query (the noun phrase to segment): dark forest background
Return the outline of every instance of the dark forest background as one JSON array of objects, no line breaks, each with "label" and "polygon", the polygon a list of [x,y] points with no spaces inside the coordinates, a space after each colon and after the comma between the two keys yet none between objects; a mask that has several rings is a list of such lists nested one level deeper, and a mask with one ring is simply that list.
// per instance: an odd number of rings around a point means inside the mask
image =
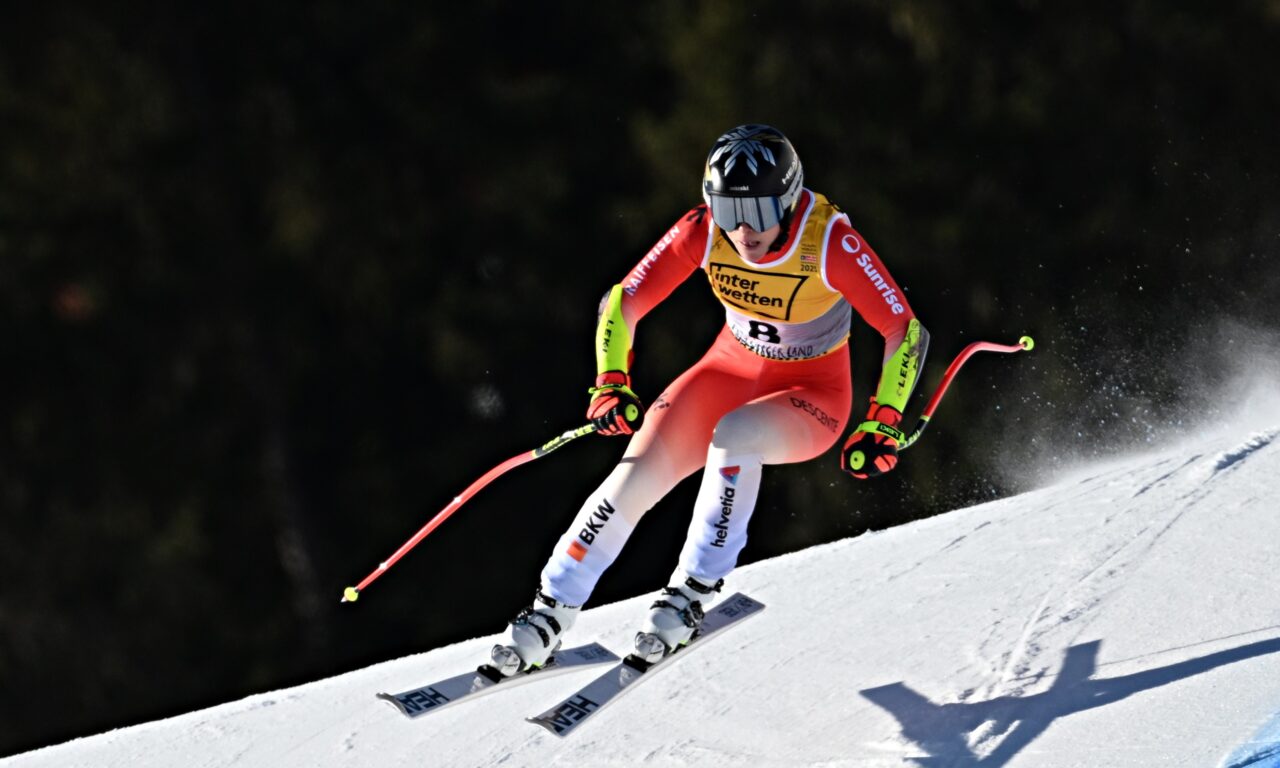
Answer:
[{"label": "dark forest background", "polygon": [[[597,301],[698,198],[704,155],[717,134],[741,122],[770,122],[789,134],[805,164],[807,184],[836,200],[888,264],[934,337],[917,409],[966,342],[1037,337],[1031,355],[975,357],[954,385],[928,434],[890,477],[860,484],[839,473],[835,456],[768,472],[744,560],[758,560],[1023,490],[1070,462],[1198,431],[1239,413],[1241,373],[1270,363],[1280,328],[1280,84],[1280,1],[956,3],[934,0],[517,4],[479,0],[463,4],[299,2],[8,4],[0,34],[0,755],[237,698],[496,631],[526,602],[553,542],[623,449],[622,441],[585,438],[494,483],[350,606],[338,598],[484,470],[583,421]],[[640,326],[635,387],[650,400],[712,340],[723,314],[697,275]],[[660,587],[674,564],[697,481],[689,481],[651,512],[593,599],[598,605]],[[860,324],[853,332],[858,412],[879,374],[880,339]]]}]

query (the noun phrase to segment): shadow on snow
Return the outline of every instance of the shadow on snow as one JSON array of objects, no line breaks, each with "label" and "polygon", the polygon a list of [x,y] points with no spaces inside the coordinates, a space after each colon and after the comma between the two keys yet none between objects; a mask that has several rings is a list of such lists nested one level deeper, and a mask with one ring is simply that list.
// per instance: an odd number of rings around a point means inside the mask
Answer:
[{"label": "shadow on snow", "polygon": [[[1280,638],[1273,638],[1137,673],[1110,678],[1093,679],[1101,640],[1068,647],[1060,671],[1049,690],[1025,697],[1007,696],[980,702],[936,704],[901,682],[860,691],[863,696],[896,717],[904,735],[929,755],[913,758],[921,766],[1002,766],[1046,730],[1054,720],[1082,711],[1110,704],[1131,695],[1188,678],[1225,665],[1280,651]],[[986,757],[975,753],[968,736],[990,722],[985,732],[1005,737]]]}]

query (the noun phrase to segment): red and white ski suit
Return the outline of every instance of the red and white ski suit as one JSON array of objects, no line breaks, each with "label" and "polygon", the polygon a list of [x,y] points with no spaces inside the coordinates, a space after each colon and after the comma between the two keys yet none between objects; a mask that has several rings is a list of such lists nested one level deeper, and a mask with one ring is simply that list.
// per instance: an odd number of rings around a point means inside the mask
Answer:
[{"label": "red and white ski suit", "polygon": [[620,463],[588,498],[542,571],[542,592],[570,606],[585,603],[605,569],[614,561],[640,518],[682,479],[706,467],[677,571],[711,584],[731,572],[746,541],[747,525],[755,504],[763,465],[806,461],[827,451],[847,428],[852,403],[848,329],[853,311],[886,338],[885,360],[899,347],[914,316],[903,292],[845,215],[822,196],[805,189],[796,208],[786,241],[757,264],[743,260],[700,205],[684,215],[623,280],[622,315],[634,339],[635,325],[695,271],[703,271],[726,312],[726,325],[703,358],[677,378],[649,407],[642,427],[632,438]]}]

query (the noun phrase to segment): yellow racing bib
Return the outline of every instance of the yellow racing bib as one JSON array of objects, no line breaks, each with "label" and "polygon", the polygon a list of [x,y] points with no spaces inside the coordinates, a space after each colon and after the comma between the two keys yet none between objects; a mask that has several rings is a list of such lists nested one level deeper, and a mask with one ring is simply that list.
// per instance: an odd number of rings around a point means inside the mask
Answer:
[{"label": "yellow racing bib", "polygon": [[773,260],[756,264],[745,262],[712,222],[707,253],[703,265],[713,291],[725,308],[727,325],[738,341],[753,352],[769,359],[786,360],[810,359],[824,355],[847,340],[852,312],[851,307],[840,293],[827,284],[825,274],[827,236],[831,226],[843,214],[823,196],[809,191],[812,201],[797,224],[798,235],[786,251]]}]

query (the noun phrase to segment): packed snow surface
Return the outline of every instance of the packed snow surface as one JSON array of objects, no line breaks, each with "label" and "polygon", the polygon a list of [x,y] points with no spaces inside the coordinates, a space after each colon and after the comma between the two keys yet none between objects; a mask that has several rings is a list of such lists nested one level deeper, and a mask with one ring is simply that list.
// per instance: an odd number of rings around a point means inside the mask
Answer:
[{"label": "packed snow surface", "polygon": [[[572,673],[461,703],[411,722],[374,693],[405,690],[474,668],[496,637],[479,638],[301,686],[1,759],[3,768],[291,766],[728,766],[1259,766],[1280,764],[1280,518],[1280,427],[1088,467],[1039,490],[751,565],[736,572],[729,587],[767,603],[767,610],[657,674],[564,740],[525,721],[588,682],[599,670]],[[570,639],[625,650],[649,599],[647,595],[585,611]]]}]

